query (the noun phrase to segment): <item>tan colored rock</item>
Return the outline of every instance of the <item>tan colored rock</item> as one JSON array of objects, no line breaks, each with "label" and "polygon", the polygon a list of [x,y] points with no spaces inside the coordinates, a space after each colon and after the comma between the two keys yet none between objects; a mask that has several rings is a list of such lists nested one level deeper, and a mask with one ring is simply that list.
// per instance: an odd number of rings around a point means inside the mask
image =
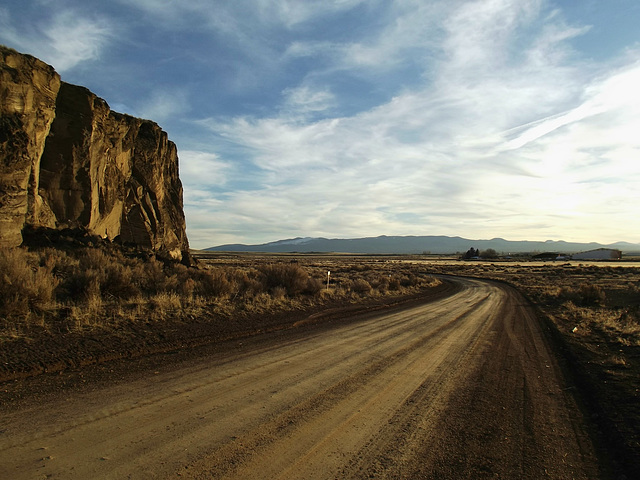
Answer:
[{"label": "tan colored rock", "polygon": [[26,222],[51,226],[53,220],[38,194],[38,178],[40,161],[50,127],[55,115],[55,103],[60,84],[60,77],[52,67],[31,56],[22,54],[0,45],[0,246],[18,246],[22,241],[21,232]]},{"label": "tan colored rock", "polygon": [[[93,234],[112,240],[116,239],[147,248],[164,256],[179,260],[188,255],[188,245],[182,199],[182,185],[179,178],[177,148],[164,131],[155,123],[110,111],[107,103],[85,88],[59,82],[55,107],[55,119],[47,131],[46,142],[35,165],[32,197],[38,201],[27,202],[18,234],[23,225],[41,226],[57,228],[82,228]],[[23,145],[8,145],[5,163],[15,156],[26,156]],[[28,123],[21,138],[30,139],[39,132]],[[14,189],[24,196],[24,182]],[[0,178],[0,193],[8,182]],[[7,217],[0,213],[0,221]],[[27,71],[31,65],[25,64]]]}]

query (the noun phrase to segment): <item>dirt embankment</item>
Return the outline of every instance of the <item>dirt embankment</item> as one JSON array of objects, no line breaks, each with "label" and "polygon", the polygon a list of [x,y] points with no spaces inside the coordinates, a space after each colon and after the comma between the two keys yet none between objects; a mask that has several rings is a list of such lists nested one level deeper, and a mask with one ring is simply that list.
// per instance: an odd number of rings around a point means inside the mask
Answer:
[{"label": "dirt embankment", "polygon": [[177,321],[168,320],[161,322],[132,322],[121,325],[116,329],[95,330],[91,332],[72,332],[60,333],[44,332],[25,338],[18,338],[4,343],[0,351],[0,382],[49,373],[122,359],[139,357],[152,354],[188,349],[211,343],[250,336],[259,333],[296,328],[303,324],[327,323],[350,315],[438,299],[450,294],[460,287],[450,281],[423,292],[405,297],[384,297],[371,300],[364,299],[355,305],[336,302],[304,310],[284,311],[268,314],[238,314],[232,318],[208,316]]}]

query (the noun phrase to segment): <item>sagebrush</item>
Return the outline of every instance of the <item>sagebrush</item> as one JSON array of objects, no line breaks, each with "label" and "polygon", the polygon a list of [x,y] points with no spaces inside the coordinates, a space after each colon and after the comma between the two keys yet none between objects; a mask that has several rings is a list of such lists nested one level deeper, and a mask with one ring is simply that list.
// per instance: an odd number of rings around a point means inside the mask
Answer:
[{"label": "sagebrush", "polygon": [[113,327],[124,322],[191,319],[214,314],[230,316],[239,311],[265,312],[277,309],[297,308],[336,299],[352,300],[365,297],[405,293],[437,284],[429,275],[414,272],[411,265],[395,266],[390,274],[386,265],[345,264],[335,268],[330,283],[326,282],[326,265],[301,264],[297,261],[267,257],[254,261],[239,261],[232,264],[219,264],[204,260],[197,269],[173,262],[164,262],[152,256],[126,255],[121,251],[88,247],[69,250],[46,248],[30,251],[25,248],[0,249],[0,335],[4,337],[24,334],[36,327],[59,332]]}]

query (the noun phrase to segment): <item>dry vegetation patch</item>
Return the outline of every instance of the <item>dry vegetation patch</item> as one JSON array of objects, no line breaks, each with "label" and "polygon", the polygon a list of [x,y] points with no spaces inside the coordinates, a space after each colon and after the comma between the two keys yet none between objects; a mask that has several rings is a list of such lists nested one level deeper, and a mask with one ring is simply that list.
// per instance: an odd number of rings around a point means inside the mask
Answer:
[{"label": "dry vegetation patch", "polygon": [[440,282],[427,273],[424,266],[409,264],[386,258],[368,257],[200,254],[197,268],[164,261],[136,252],[125,252],[114,247],[77,247],[64,249],[45,247],[0,249],[0,373],[9,378],[15,369],[25,371],[36,364],[34,372],[77,364],[77,356],[96,356],[84,350],[98,349],[111,352],[104,358],[142,354],[162,348],[166,349],[274,328],[282,328],[291,312],[298,313],[342,305],[363,304],[411,295],[438,286]]}]

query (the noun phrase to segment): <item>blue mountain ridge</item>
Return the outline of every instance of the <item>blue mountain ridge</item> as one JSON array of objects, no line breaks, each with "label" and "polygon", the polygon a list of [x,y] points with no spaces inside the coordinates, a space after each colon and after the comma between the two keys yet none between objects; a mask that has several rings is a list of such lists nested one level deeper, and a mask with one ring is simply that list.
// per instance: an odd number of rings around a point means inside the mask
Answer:
[{"label": "blue mountain ridge", "polygon": [[346,239],[331,239],[320,237],[299,237],[255,245],[229,244],[205,248],[206,251],[285,253],[343,253],[366,254],[451,254],[465,252],[470,248],[485,250],[491,248],[502,254],[542,252],[574,253],[601,248],[620,249],[623,253],[640,252],[640,245],[626,242],[618,242],[610,244],[567,242],[562,240],[530,241],[510,241],[499,237],[488,240],[478,240],[445,236],[383,236]]}]

